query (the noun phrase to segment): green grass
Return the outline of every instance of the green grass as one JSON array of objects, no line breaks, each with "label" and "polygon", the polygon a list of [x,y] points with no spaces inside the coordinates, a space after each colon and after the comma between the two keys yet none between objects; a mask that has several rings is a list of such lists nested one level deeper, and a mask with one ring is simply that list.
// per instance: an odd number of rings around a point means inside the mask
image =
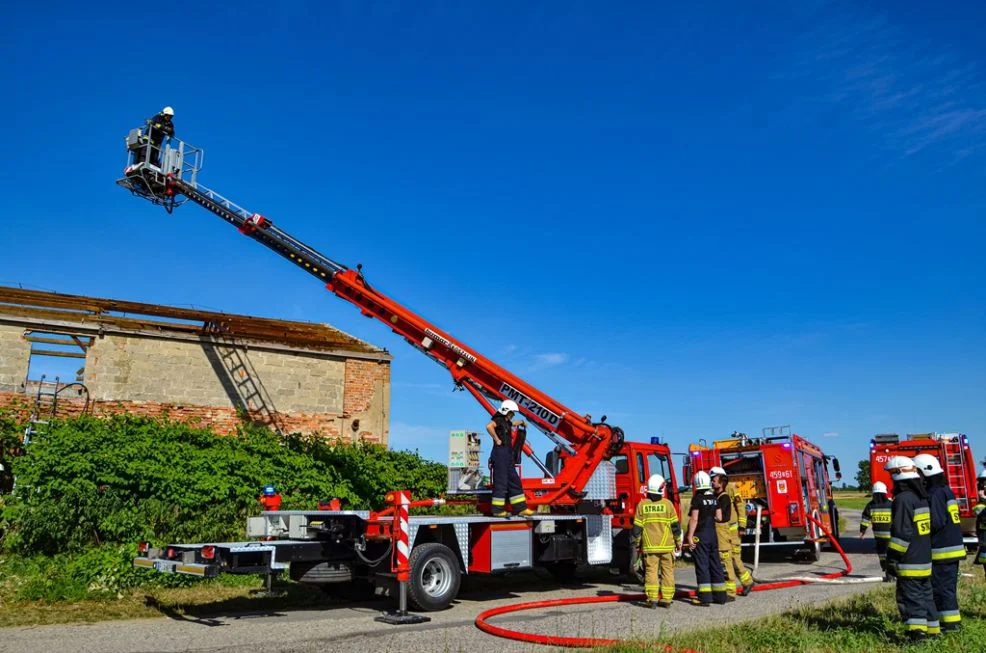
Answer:
[{"label": "green grass", "polygon": [[870,494],[863,494],[853,492],[849,493],[838,493],[834,494],[834,499],[837,507],[848,509],[862,510],[871,498]]},{"label": "green grass", "polygon": [[940,639],[912,645],[908,641],[896,607],[893,586],[881,586],[873,591],[823,604],[798,608],[779,615],[745,623],[679,634],[658,642],[629,643],[625,645],[595,649],[600,653],[628,653],[642,650],[659,651],[666,643],[675,648],[695,649],[707,653],[737,653],[749,651],[790,652],[887,653],[904,650],[920,653],[938,651],[953,653],[981,653],[986,641],[986,585],[981,567],[966,564],[961,568],[973,578],[960,578],[959,594],[963,617],[963,628],[960,632],[944,634]]},{"label": "green grass", "polygon": [[339,600],[329,598],[315,587],[289,582],[274,585],[278,596],[266,596],[262,591],[262,580],[257,576],[237,577],[226,576],[207,581],[200,581],[190,587],[133,589],[122,592],[115,597],[96,600],[90,599],[75,601],[43,601],[5,600],[0,596],[0,627],[29,626],[70,623],[88,623],[112,620],[157,617],[164,615],[172,617],[181,616],[202,617],[228,614],[307,607],[314,608],[338,605]]}]

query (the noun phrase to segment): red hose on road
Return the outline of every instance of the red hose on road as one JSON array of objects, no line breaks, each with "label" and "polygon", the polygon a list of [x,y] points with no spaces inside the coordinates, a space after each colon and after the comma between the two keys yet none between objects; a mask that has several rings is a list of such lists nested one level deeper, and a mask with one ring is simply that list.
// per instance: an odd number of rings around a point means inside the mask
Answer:
[{"label": "red hose on road", "polygon": [[[523,632],[492,625],[486,620],[501,615],[523,611],[573,605],[632,601],[646,599],[645,594],[618,594],[590,597],[578,597],[521,603],[490,609],[479,614],[475,621],[476,626],[487,633],[504,638],[531,643],[576,648],[588,648],[621,644],[634,644],[629,640],[557,636]],[[841,557],[846,568],[844,570],[820,576],[819,580],[829,580],[846,576],[852,572],[852,564],[839,543],[825,526],[812,516],[808,517],[827,537]],[[788,580],[779,582],[759,584],[752,588],[753,591],[768,591],[812,583],[807,580]],[[676,651],[683,653],[699,653],[691,649],[675,649],[669,645],[664,645],[659,648],[669,653]],[[675,593],[676,598],[694,597],[697,592],[693,590],[680,590]]]}]

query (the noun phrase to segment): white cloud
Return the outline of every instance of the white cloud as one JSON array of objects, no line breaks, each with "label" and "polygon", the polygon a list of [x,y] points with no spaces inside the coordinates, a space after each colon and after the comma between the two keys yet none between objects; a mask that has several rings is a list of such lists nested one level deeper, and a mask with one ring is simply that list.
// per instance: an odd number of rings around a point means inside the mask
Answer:
[{"label": "white cloud", "polygon": [[799,114],[816,113],[824,117],[835,110],[872,132],[884,150],[898,157],[908,157],[923,153],[938,153],[950,163],[986,150],[986,73],[978,62],[972,61],[947,44],[908,31],[880,16],[864,10],[851,10],[840,15],[814,21],[812,29],[798,37],[799,51],[787,60],[777,78],[790,82],[808,81],[807,90],[794,108]]},{"label": "white cloud", "polygon": [[822,437],[831,438],[839,437],[839,433],[837,432],[827,432],[822,434]]},{"label": "white cloud", "polygon": [[558,365],[565,363],[569,359],[568,354],[564,353],[545,353],[543,354],[539,354],[535,356],[535,364],[541,367],[546,367]]}]

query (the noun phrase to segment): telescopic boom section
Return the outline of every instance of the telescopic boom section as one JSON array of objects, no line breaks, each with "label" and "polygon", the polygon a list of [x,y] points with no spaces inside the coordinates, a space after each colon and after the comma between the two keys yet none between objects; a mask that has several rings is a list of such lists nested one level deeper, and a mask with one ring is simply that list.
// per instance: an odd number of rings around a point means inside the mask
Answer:
[{"label": "telescopic boom section", "polygon": [[496,411],[493,401],[512,399],[517,403],[522,414],[536,425],[564,451],[562,469],[555,475],[546,472],[544,478],[522,479],[530,503],[537,505],[575,505],[585,494],[584,489],[601,461],[614,454],[623,444],[623,431],[604,423],[593,423],[589,417],[578,414],[470,348],[407,308],[370,286],[359,269],[353,270],[327,257],[283,231],[263,216],[245,210],[199,184],[194,184],[175,178],[169,178],[164,182],[171,193],[183,195],[238,228],[240,232],[279,254],[321,281],[336,295],[358,307],[363,315],[380,320],[418,349],[444,366],[457,384],[470,392],[490,414]]}]

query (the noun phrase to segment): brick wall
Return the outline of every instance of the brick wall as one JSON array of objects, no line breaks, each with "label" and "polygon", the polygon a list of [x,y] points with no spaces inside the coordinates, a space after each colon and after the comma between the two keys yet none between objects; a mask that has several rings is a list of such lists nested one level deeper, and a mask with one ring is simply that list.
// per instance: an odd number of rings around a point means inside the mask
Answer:
[{"label": "brick wall", "polygon": [[352,439],[369,439],[376,433],[387,433],[389,428],[390,362],[368,360],[348,359],[345,364],[344,399],[344,413],[351,416],[347,426]]}]

